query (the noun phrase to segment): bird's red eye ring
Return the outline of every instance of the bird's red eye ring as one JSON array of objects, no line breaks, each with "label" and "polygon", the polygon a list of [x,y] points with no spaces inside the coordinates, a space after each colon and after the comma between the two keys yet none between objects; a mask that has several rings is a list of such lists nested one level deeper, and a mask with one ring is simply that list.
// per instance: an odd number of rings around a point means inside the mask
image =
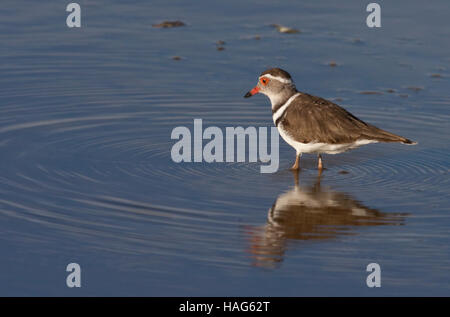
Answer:
[{"label": "bird's red eye ring", "polygon": [[262,77],[260,80],[261,84],[266,85],[269,83],[269,79],[266,77]]}]

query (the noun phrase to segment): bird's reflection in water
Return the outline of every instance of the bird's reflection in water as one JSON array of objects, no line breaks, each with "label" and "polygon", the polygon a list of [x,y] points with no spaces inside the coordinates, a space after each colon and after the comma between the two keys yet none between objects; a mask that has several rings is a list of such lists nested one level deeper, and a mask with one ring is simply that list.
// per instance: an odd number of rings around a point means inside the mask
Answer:
[{"label": "bird's reflection in water", "polygon": [[406,214],[396,213],[383,213],[378,210],[369,208],[345,193],[323,189],[320,183],[321,177],[320,173],[313,186],[300,186],[298,179],[298,174],[294,172],[295,182],[295,188],[278,196],[269,211],[267,223],[261,227],[250,229],[250,253],[256,266],[276,268],[283,259],[289,240],[320,240],[333,239],[342,235],[355,234],[353,226],[402,225]]}]

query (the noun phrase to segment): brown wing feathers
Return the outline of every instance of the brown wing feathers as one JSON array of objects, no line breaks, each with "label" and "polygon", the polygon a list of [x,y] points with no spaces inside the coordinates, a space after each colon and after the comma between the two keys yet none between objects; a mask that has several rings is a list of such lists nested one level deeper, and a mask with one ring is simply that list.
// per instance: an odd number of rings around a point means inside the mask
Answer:
[{"label": "brown wing feathers", "polygon": [[350,143],[364,139],[374,140],[382,142],[401,142],[407,144],[414,144],[413,142],[405,138],[383,130],[362,121],[341,107],[331,102],[321,98],[302,93],[288,108],[282,121],[284,128],[298,141],[303,143],[318,142],[333,144]]}]

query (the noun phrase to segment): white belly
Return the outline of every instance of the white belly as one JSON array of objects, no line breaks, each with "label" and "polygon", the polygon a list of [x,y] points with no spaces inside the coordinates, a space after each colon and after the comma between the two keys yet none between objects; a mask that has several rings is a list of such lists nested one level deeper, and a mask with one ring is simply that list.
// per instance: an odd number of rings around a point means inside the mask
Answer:
[{"label": "white belly", "polygon": [[283,125],[280,123],[278,126],[279,133],[284,140],[296,150],[297,154],[304,153],[317,153],[336,154],[344,152],[348,150],[353,149],[366,144],[378,142],[374,140],[359,140],[355,142],[351,143],[337,144],[330,144],[317,142],[305,143],[297,142],[283,129]]}]

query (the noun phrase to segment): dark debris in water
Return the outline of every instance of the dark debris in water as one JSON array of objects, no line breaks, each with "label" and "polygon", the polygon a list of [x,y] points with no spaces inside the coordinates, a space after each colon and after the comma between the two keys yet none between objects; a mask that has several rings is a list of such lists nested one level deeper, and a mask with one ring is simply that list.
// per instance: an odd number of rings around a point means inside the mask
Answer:
[{"label": "dark debris in water", "polygon": [[336,67],[338,65],[335,61],[331,61],[327,64],[331,67]]},{"label": "dark debris in water", "polygon": [[390,88],[386,90],[386,92],[390,93],[394,93],[397,91],[395,90]]},{"label": "dark debris in water", "polygon": [[341,174],[349,174],[349,172],[344,170],[342,170],[337,173]]},{"label": "dark debris in water", "polygon": [[178,61],[182,59],[180,56],[173,56],[172,59]]},{"label": "dark debris in water", "polygon": [[226,42],[222,40],[220,40],[216,42],[216,47],[217,51],[221,51],[225,50],[224,44],[225,46]]},{"label": "dark debris in water", "polygon": [[277,24],[273,24],[269,25],[277,29],[277,31],[281,33],[292,34],[296,34],[301,33],[301,31],[297,29],[284,26]]},{"label": "dark debris in water", "polygon": [[359,45],[365,43],[359,38],[355,38],[351,40],[352,44]]},{"label": "dark debris in water", "polygon": [[361,91],[360,94],[367,95],[383,95],[383,93],[378,91]]},{"label": "dark debris in water", "polygon": [[413,91],[417,93],[418,92],[424,89],[423,87],[412,86],[408,86],[410,87],[407,87],[407,89]]},{"label": "dark debris in water", "polygon": [[434,73],[430,75],[430,77],[435,78],[442,78],[442,75],[438,73]]},{"label": "dark debris in water", "polygon": [[161,23],[157,24],[153,24],[152,26],[156,28],[166,28],[181,27],[187,25],[181,21],[177,20],[178,21],[165,21]]}]

